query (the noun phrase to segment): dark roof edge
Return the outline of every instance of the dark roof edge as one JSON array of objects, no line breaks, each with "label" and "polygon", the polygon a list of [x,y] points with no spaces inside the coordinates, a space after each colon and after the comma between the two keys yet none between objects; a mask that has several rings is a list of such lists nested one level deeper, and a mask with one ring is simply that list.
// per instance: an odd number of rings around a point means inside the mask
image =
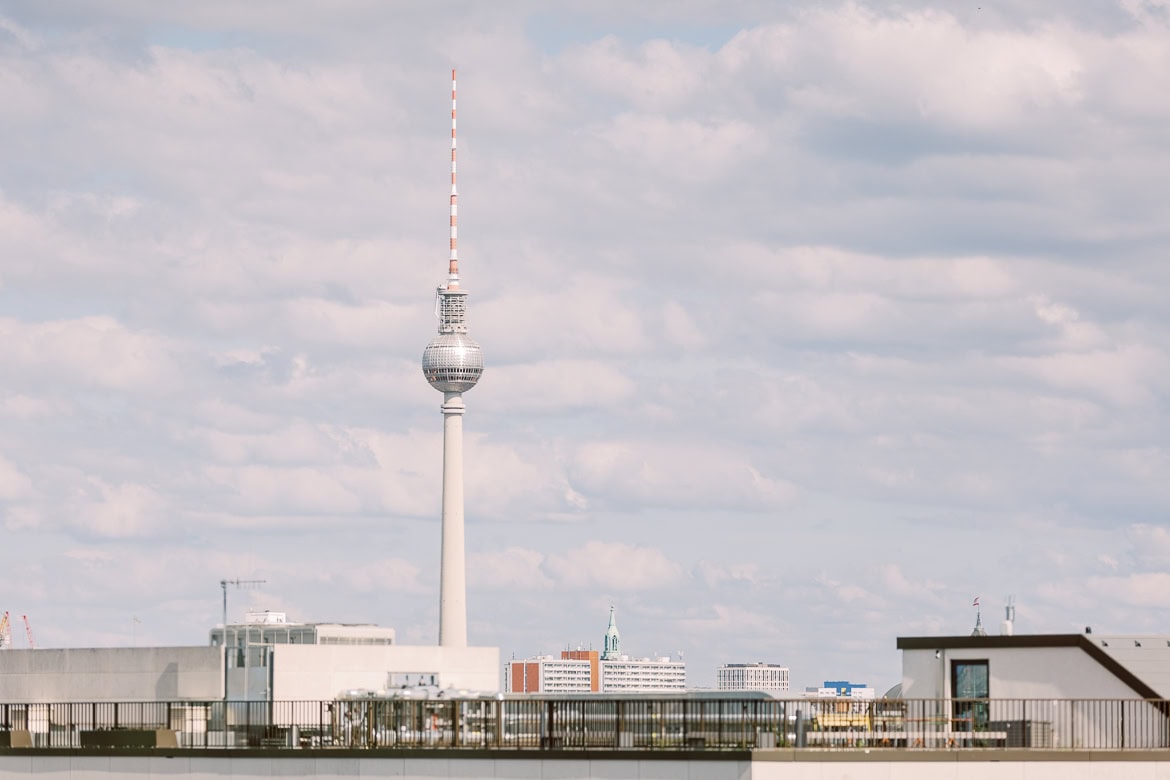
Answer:
[{"label": "dark roof edge", "polygon": [[1141,697],[1147,699],[1163,699],[1161,695],[1119,662],[1109,655],[1087,636],[1080,634],[1053,634],[1049,635],[979,636],[923,637],[897,637],[898,650],[1033,648],[1078,647],[1109,672]]},{"label": "dark roof edge", "polygon": [[902,650],[986,648],[1060,647],[1077,647],[1084,637],[1078,634],[1042,634],[1044,635],[954,636],[928,637],[897,637],[897,648]]}]

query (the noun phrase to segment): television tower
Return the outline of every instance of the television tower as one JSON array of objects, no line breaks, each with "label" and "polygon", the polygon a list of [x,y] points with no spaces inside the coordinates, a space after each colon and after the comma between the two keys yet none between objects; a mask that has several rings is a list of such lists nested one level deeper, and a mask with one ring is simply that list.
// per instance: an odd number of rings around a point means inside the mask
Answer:
[{"label": "television tower", "polygon": [[436,314],[439,320],[438,335],[427,345],[422,358],[423,373],[430,385],[443,393],[442,413],[444,422],[443,457],[442,522],[439,646],[463,647],[467,646],[467,626],[462,442],[462,416],[465,410],[462,393],[474,387],[483,372],[483,359],[479,345],[469,337],[466,319],[466,291],[460,288],[457,246],[456,127],[456,72],[452,69],[450,236],[449,268],[446,283],[436,288]]}]

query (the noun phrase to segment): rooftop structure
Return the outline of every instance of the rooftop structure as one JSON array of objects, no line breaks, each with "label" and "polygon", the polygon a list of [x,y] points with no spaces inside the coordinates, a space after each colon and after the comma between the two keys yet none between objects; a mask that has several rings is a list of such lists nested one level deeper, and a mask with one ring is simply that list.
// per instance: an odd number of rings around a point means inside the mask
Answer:
[{"label": "rooftop structure", "polygon": [[1170,635],[1103,635],[1087,632],[1083,634],[917,637],[899,637],[897,643],[903,658],[902,693],[906,698],[948,698],[954,696],[981,698],[1025,698],[1038,697],[1078,699],[1134,697],[1148,699],[1170,698]]},{"label": "rooftop structure", "polygon": [[212,646],[223,646],[225,634],[229,648],[247,645],[296,644],[373,645],[391,645],[395,643],[395,632],[393,628],[367,624],[305,623],[288,622],[284,612],[249,612],[245,623],[217,627],[210,630],[210,642]]},{"label": "rooftop structure", "polygon": [[456,72],[452,70],[450,231],[450,249],[447,281],[436,289],[436,314],[439,320],[438,335],[425,348],[422,359],[422,370],[430,385],[443,393],[444,434],[439,645],[461,648],[467,646],[467,627],[462,442],[462,416],[465,410],[462,394],[475,386],[483,371],[483,359],[479,345],[469,337],[466,316],[466,291],[461,288],[458,263],[456,155]]}]

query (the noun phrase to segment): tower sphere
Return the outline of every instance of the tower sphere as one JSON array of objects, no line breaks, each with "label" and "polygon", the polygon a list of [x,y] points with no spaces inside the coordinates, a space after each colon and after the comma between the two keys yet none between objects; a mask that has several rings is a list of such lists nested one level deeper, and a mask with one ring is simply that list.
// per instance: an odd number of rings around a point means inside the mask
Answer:
[{"label": "tower sphere", "polygon": [[433,388],[442,392],[461,393],[473,388],[483,372],[484,366],[482,353],[479,344],[464,333],[442,333],[430,342],[425,349],[422,358],[422,369],[427,380]]}]

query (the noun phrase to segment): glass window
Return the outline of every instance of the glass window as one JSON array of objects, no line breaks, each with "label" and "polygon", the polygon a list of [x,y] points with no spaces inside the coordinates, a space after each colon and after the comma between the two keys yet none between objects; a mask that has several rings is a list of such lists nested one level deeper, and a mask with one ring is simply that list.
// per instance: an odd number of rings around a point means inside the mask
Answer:
[{"label": "glass window", "polygon": [[986,730],[989,717],[989,666],[987,660],[951,660],[951,684],[953,703],[953,727],[957,730]]}]

